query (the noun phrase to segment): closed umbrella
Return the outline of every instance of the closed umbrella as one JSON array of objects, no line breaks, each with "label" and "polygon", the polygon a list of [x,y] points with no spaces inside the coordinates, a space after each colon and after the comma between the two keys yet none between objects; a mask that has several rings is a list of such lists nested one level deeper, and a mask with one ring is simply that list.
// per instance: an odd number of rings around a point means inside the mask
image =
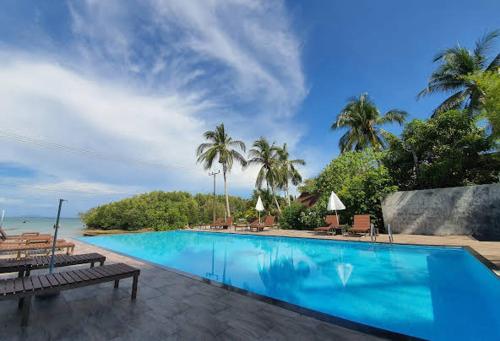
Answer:
[{"label": "closed umbrella", "polygon": [[264,211],[265,209],[260,196],[259,196],[257,201],[255,209],[258,211],[259,220],[259,224],[261,223],[260,212]]},{"label": "closed umbrella", "polygon": [[337,212],[339,210],[345,210],[346,208],[345,206],[334,192],[332,191],[328,202],[327,209],[329,211],[335,211],[337,222],[339,222]]}]

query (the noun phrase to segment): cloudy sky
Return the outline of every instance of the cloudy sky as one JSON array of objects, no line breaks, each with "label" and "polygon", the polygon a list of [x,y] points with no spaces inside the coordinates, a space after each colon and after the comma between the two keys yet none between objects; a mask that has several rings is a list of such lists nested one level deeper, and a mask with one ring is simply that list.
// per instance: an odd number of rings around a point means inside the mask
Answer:
[{"label": "cloudy sky", "polygon": [[[211,183],[206,171],[196,164],[194,153],[204,131],[223,121],[231,135],[249,144],[262,135],[280,144],[287,142],[294,156],[306,159],[305,176],[313,176],[338,153],[337,145],[340,134],[331,132],[329,127],[348,97],[368,91],[382,110],[397,108],[408,110],[413,118],[425,118],[440,99],[436,97],[416,102],[415,95],[423,87],[433,67],[431,60],[437,51],[454,44],[470,45],[483,34],[498,27],[499,2],[494,0],[405,2],[397,1],[311,1],[195,0],[20,1],[6,0],[0,6],[0,208],[5,208],[9,215],[52,215],[59,196],[68,199],[65,215],[71,216],[97,204],[154,189],[211,192]],[[241,170],[235,167],[230,176],[230,192],[248,196],[254,185],[255,169]],[[399,127],[388,127],[397,134]]]}]

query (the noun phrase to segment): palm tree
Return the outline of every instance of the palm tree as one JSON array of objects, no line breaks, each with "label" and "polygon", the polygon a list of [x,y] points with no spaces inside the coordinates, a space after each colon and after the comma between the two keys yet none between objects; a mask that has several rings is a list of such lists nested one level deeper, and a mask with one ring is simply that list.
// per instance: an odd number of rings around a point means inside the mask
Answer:
[{"label": "palm tree", "polygon": [[262,189],[262,186],[265,180],[267,190],[270,190],[278,212],[281,213],[280,205],[277,200],[275,191],[277,186],[279,185],[279,163],[277,150],[278,150],[274,143],[271,145],[263,136],[253,143],[253,148],[249,150],[249,159],[247,163],[249,165],[253,164],[261,166],[260,167],[255,184],[258,189]]},{"label": "palm tree", "polygon": [[460,46],[453,47],[440,52],[434,57],[433,62],[441,62],[439,66],[432,74],[429,80],[427,87],[420,92],[417,97],[420,98],[427,95],[441,92],[448,93],[452,92],[453,94],[440,104],[433,112],[433,116],[441,112],[453,109],[467,108],[472,116],[480,106],[481,92],[475,83],[466,79],[466,76],[473,73],[488,71],[497,72],[500,68],[500,54],[495,55],[489,63],[486,54],[491,47],[494,41],[500,34],[500,29],[487,34],[477,41],[473,51]]},{"label": "palm tree", "polygon": [[218,163],[220,163],[222,167],[222,171],[224,182],[224,192],[226,204],[226,209],[227,217],[231,216],[229,204],[227,185],[227,173],[231,171],[234,161],[239,162],[242,166],[246,165],[245,157],[238,151],[235,149],[239,149],[243,152],[247,151],[244,142],[237,140],[233,140],[227,133],[223,123],[222,123],[216,127],[214,131],[206,131],[203,135],[203,137],[210,142],[203,143],[199,145],[196,152],[197,156],[197,162],[202,163],[206,170],[211,169],[215,160],[218,159]]},{"label": "palm tree", "polygon": [[352,97],[338,115],[336,121],[332,124],[331,129],[336,130],[342,128],[348,128],[347,132],[340,138],[339,145],[342,154],[353,149],[358,151],[368,147],[372,147],[377,150],[385,148],[386,144],[380,126],[387,123],[395,122],[401,125],[408,114],[404,111],[393,109],[381,116],[380,112],[373,102],[365,92],[358,97]]},{"label": "palm tree", "polygon": [[290,160],[289,157],[290,157],[288,149],[286,142],[282,147],[277,149],[278,156],[280,165],[280,183],[285,193],[287,200],[288,206],[290,206],[291,202],[289,194],[289,189],[290,181],[295,187],[302,182],[302,177],[298,170],[295,166],[301,165],[305,165],[305,161],[302,159],[298,159]]}]

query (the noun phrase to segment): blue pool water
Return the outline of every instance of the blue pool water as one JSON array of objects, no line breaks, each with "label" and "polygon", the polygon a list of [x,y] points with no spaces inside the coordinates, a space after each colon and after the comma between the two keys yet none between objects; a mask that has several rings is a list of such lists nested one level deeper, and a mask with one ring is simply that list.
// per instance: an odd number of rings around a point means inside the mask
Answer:
[{"label": "blue pool water", "polygon": [[427,339],[440,340],[500,340],[500,279],[463,248],[452,248],[373,244],[357,242],[341,242],[321,240],[183,231],[175,231],[82,238],[86,242],[148,261],[264,295],[337,317],[400,333]]}]

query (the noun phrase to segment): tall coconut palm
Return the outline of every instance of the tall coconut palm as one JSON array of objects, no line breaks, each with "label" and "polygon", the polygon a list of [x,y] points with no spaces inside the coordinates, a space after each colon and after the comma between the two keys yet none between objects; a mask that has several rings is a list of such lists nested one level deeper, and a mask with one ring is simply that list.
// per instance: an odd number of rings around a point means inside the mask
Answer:
[{"label": "tall coconut palm", "polygon": [[385,148],[386,144],[380,126],[387,123],[395,122],[401,125],[408,114],[404,111],[393,109],[382,115],[374,103],[365,92],[358,97],[352,97],[338,115],[336,121],[332,124],[331,129],[335,130],[343,128],[347,128],[347,132],[339,139],[339,146],[342,153],[352,150],[361,150],[368,147],[373,147],[376,151]]},{"label": "tall coconut palm", "polygon": [[286,142],[282,147],[277,149],[280,171],[279,169],[280,177],[280,182],[281,186],[285,193],[287,201],[289,207],[291,203],[289,192],[290,183],[295,186],[296,186],[302,182],[302,177],[297,168],[295,168],[299,165],[305,165],[305,161],[302,159],[296,159],[290,160],[290,155],[288,149]]},{"label": "tall coconut palm", "polygon": [[260,167],[255,184],[258,189],[261,189],[264,182],[266,183],[266,188],[270,190],[278,212],[281,213],[281,209],[278,201],[276,197],[276,189],[279,184],[279,163],[277,149],[274,143],[270,144],[263,136],[253,143],[253,148],[249,150],[249,159],[247,163],[249,165],[259,165]]},{"label": "tall coconut palm", "polygon": [[245,157],[236,149],[238,149],[245,153],[246,149],[244,142],[237,140],[233,140],[227,133],[223,123],[222,123],[216,127],[214,131],[206,131],[203,135],[205,139],[210,141],[199,145],[196,152],[197,156],[197,162],[202,163],[206,170],[211,169],[215,160],[217,159],[218,163],[221,164],[224,183],[224,192],[226,204],[226,213],[229,218],[231,215],[229,204],[227,182],[227,174],[230,172],[235,161],[245,167],[246,163]]},{"label": "tall coconut palm", "polygon": [[480,107],[481,92],[474,81],[467,80],[466,76],[473,73],[488,71],[498,72],[500,69],[500,53],[492,57],[490,63],[487,54],[494,41],[500,34],[500,29],[487,34],[478,40],[473,51],[460,46],[453,47],[440,52],[435,57],[433,62],[439,62],[440,64],[430,77],[427,87],[418,94],[418,98],[435,93],[452,93],[452,95],[442,102],[433,112],[433,116],[439,113],[447,110],[464,108],[468,109],[472,116]]}]

